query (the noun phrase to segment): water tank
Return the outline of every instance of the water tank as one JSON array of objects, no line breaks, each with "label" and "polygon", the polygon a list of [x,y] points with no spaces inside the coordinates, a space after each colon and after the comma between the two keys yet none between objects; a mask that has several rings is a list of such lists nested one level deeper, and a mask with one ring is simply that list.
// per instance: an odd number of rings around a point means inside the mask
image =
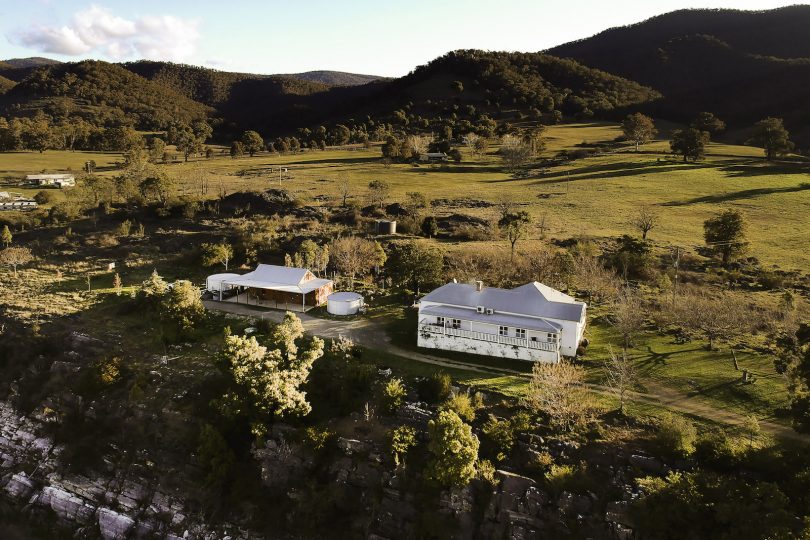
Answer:
[{"label": "water tank", "polygon": [[383,235],[391,235],[396,234],[396,228],[397,222],[393,220],[375,220],[375,233]]},{"label": "water tank", "polygon": [[344,291],[345,292],[336,292],[328,296],[327,301],[327,311],[331,314],[341,316],[352,315],[357,314],[364,305],[364,301],[363,296],[357,293]]},{"label": "water tank", "polygon": [[222,282],[228,280],[241,277],[239,274],[231,273],[222,273],[208,276],[206,279],[206,290],[212,293],[217,293],[221,290],[226,291],[232,287]]}]

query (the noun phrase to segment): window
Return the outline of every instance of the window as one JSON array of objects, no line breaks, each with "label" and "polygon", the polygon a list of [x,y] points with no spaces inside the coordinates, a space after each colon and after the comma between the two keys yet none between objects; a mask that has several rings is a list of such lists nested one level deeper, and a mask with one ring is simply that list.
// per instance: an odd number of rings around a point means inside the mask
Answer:
[{"label": "window", "polygon": [[515,337],[516,337],[520,339],[526,339],[526,329],[516,328],[515,331]]},{"label": "window", "polygon": [[556,335],[551,333],[548,333],[547,336],[547,341],[550,342],[555,342],[556,340]]},{"label": "window", "polygon": [[452,322],[452,328],[456,329],[460,329],[461,325],[461,320],[457,319],[453,319]]},{"label": "window", "polygon": [[499,329],[499,335],[502,336],[508,336],[508,327],[506,326],[500,326]]},{"label": "window", "polygon": [[476,311],[477,309],[477,313],[481,314],[484,313],[485,309],[484,306],[477,306]]},{"label": "window", "polygon": [[441,316],[437,317],[436,318],[436,324],[440,326],[444,326],[445,325],[445,321],[444,317],[439,317]]}]

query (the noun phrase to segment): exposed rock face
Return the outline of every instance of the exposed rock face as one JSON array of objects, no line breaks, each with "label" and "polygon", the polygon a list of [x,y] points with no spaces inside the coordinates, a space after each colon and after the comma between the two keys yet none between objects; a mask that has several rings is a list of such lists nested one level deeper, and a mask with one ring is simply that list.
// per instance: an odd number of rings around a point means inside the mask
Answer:
[{"label": "exposed rock face", "polygon": [[135,522],[132,518],[126,515],[120,514],[108,508],[100,508],[98,511],[98,523],[100,531],[105,540],[122,540],[126,539],[130,531],[133,529]]},{"label": "exposed rock face", "polygon": [[[92,478],[78,475],[64,475],[60,473],[57,458],[61,450],[48,438],[41,435],[41,424],[26,417],[19,416],[8,403],[0,402],[0,493],[14,504],[35,510],[52,511],[66,528],[76,531],[77,537],[83,537],[85,530],[97,528],[104,540],[121,540],[133,538],[197,538],[211,540],[229,537],[233,540],[248,538],[250,534],[229,526],[231,533],[209,527],[186,517],[189,513],[181,499],[154,489],[155,478],[145,477],[143,470],[133,466],[120,470],[112,469],[118,474],[112,477],[102,476]],[[83,340],[82,335],[76,335],[74,339]]]}]

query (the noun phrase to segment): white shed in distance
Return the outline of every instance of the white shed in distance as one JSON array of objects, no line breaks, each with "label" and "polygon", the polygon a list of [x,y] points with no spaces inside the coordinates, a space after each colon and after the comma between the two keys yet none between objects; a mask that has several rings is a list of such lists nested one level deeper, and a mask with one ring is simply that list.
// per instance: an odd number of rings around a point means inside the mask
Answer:
[{"label": "white shed in distance", "polygon": [[327,301],[327,311],[331,314],[341,316],[353,315],[360,312],[364,305],[364,300],[362,295],[354,292],[342,291],[344,292],[336,292],[328,296]]}]

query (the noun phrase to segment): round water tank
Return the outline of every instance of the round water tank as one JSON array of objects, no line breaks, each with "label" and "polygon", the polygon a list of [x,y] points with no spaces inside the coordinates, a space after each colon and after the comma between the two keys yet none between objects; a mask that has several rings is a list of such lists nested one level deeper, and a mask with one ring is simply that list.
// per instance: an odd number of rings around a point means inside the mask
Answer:
[{"label": "round water tank", "polygon": [[328,313],[341,316],[357,314],[364,305],[363,296],[357,293],[356,292],[336,292],[328,296],[327,301],[327,309]]},{"label": "round water tank", "polygon": [[235,278],[242,277],[238,274],[232,273],[222,273],[208,276],[206,279],[206,290],[213,293],[219,292],[221,290],[225,291],[231,288],[228,284],[223,284],[223,282]]}]

